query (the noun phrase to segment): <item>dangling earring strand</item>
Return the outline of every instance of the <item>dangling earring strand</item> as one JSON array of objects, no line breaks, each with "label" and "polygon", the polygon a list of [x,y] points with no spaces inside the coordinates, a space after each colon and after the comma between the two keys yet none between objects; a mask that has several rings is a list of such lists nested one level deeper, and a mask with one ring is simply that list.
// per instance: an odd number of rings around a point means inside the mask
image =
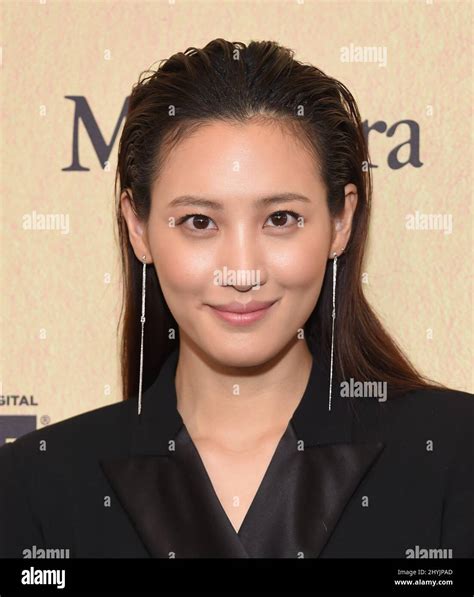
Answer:
[{"label": "dangling earring strand", "polygon": [[[328,410],[331,411],[332,392],[333,378],[333,371],[334,349],[334,331],[336,312],[336,291],[337,269],[337,261],[338,257],[336,251],[333,254],[333,276],[332,299],[332,313],[331,315],[332,319],[331,342],[330,367],[329,392],[329,403]],[[341,251],[341,255],[344,250],[344,247]]]},{"label": "dangling earring strand", "polygon": [[142,258],[143,262],[142,279],[142,305],[140,323],[141,321],[141,334],[140,357],[139,380],[138,405],[138,415],[142,414],[141,413],[142,384],[143,368],[143,345],[144,335],[145,313],[145,305],[146,283],[146,255],[143,255]]}]

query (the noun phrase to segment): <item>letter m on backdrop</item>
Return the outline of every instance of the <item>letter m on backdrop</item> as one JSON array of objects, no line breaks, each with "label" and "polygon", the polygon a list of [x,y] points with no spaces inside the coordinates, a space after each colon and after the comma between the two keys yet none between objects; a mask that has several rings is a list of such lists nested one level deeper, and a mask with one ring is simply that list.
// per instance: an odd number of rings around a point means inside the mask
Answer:
[{"label": "letter m on backdrop", "polygon": [[64,171],[88,171],[91,169],[81,166],[79,159],[79,121],[82,121],[102,168],[104,168],[109,158],[121,125],[122,121],[127,115],[129,97],[126,98],[114,129],[110,142],[106,142],[88,103],[85,97],[81,96],[65,96],[65,98],[73,101],[75,105],[74,118],[72,148],[72,162],[70,166],[61,169]]}]

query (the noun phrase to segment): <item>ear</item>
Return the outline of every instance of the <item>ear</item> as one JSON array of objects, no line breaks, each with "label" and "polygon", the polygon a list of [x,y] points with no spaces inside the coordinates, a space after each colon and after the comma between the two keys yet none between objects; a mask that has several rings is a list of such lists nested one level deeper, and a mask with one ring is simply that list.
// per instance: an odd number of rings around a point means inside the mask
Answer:
[{"label": "ear", "polygon": [[150,249],[149,249],[145,225],[137,216],[133,208],[131,198],[133,197],[130,189],[126,189],[122,193],[120,200],[122,214],[126,222],[130,241],[135,254],[139,261],[143,263],[143,256],[146,256],[146,262],[151,263],[152,262]]},{"label": "ear", "polygon": [[335,252],[338,258],[348,244],[351,234],[353,217],[357,204],[358,197],[357,188],[354,184],[350,183],[344,187],[345,195],[345,203],[343,211],[333,220],[332,242],[331,243],[329,258],[333,258]]}]

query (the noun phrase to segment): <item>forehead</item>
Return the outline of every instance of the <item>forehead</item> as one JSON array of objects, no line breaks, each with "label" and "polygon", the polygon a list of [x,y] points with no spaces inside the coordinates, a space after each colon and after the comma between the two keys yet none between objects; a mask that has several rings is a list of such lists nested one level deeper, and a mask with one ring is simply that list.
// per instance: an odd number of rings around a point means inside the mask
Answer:
[{"label": "forehead", "polygon": [[292,130],[273,123],[251,122],[240,124],[213,121],[202,125],[178,142],[165,157],[159,177],[154,183],[153,194],[159,197],[191,193],[212,194],[223,198],[227,194],[234,196],[249,194],[253,196],[284,191],[304,194],[321,192],[323,186],[318,171],[318,165],[313,155]]}]

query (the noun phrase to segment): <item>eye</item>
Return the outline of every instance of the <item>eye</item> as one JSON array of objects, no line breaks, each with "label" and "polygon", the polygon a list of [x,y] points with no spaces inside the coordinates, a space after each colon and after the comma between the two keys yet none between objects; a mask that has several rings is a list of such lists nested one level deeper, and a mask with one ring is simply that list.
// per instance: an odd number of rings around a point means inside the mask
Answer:
[{"label": "eye", "polygon": [[288,215],[297,220],[303,216],[293,211],[289,210],[285,210],[281,211],[277,211],[270,215],[267,221],[270,220],[276,225],[270,227],[277,228],[286,228],[291,227],[294,223],[290,222],[290,224],[286,225],[288,221]]},{"label": "eye", "polygon": [[[186,226],[187,229],[193,231],[203,230],[204,231],[214,229],[207,227],[209,222],[214,222],[211,218],[202,214],[188,214],[180,218],[179,218],[176,224],[178,226],[184,224],[190,220],[196,225],[194,226]],[[214,228],[217,229],[217,227]]]}]

